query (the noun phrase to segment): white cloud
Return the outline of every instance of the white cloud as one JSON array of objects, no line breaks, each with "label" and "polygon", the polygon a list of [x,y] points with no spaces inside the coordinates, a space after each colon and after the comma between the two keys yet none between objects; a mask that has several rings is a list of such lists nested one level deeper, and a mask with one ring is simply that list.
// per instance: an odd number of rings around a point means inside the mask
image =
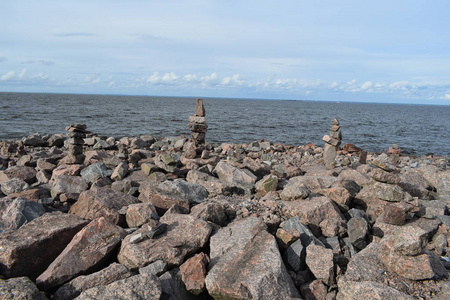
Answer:
[{"label": "white cloud", "polygon": [[194,74],[188,74],[184,76],[183,79],[188,82],[194,82],[198,81],[198,76]]},{"label": "white cloud", "polygon": [[367,81],[363,83],[361,87],[362,90],[367,90],[371,88],[372,87],[372,83],[371,81]]},{"label": "white cloud", "polygon": [[148,77],[147,82],[157,85],[160,84],[172,84],[176,83],[179,77],[174,73],[173,72],[169,73],[165,73],[165,74],[161,76],[159,73],[160,72],[155,72],[150,76]]},{"label": "white cloud", "polygon": [[328,87],[329,88],[331,89],[338,88],[339,85],[338,82],[334,81],[335,82],[330,83]]},{"label": "white cloud", "polygon": [[224,77],[221,82],[222,85],[235,85],[239,86],[244,84],[244,83],[243,79],[242,81],[239,74],[236,74],[230,77]]},{"label": "white cloud", "polygon": [[7,81],[13,79],[15,75],[15,72],[13,71],[11,71],[1,77],[2,82],[3,81]]},{"label": "white cloud", "polygon": [[24,68],[21,73],[20,73],[18,77],[20,78],[18,79],[23,79],[25,76],[27,72],[27,69]]},{"label": "white cloud", "polygon": [[446,94],[444,97],[445,100],[450,100],[450,94]]}]

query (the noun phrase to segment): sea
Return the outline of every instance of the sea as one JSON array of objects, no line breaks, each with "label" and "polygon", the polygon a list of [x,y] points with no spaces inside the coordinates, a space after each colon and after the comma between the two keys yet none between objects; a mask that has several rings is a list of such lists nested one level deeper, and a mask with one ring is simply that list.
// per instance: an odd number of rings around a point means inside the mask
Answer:
[{"label": "sea", "polygon": [[[340,121],[342,136],[342,144],[350,143],[370,152],[384,152],[393,144],[399,145],[403,153],[414,155],[450,155],[450,106],[339,102],[245,99],[203,98],[208,126],[206,141],[213,143],[246,143],[261,140],[297,146],[312,143],[323,146],[322,137],[329,132],[332,119],[336,118]],[[190,97],[121,96],[113,95],[49,94],[26,93],[0,93],[0,139],[17,139],[34,133],[47,134],[64,133],[65,127],[73,123],[85,123],[90,131],[98,135],[116,137],[150,135],[157,137],[189,136],[190,132],[187,126],[189,116],[194,114],[196,98]]]}]

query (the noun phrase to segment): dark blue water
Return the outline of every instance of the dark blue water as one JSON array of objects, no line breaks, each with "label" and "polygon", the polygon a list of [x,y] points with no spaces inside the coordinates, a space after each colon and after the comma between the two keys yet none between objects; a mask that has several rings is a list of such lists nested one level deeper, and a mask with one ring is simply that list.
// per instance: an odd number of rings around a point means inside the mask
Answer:
[{"label": "dark blue water", "polygon": [[[204,98],[208,127],[207,142],[230,142],[239,143],[265,139],[272,142],[294,145],[312,143],[323,145],[321,138],[326,134],[333,118],[339,118],[343,135],[343,144],[350,143],[372,152],[381,152],[387,150],[391,144],[397,144],[408,153],[419,155],[431,153],[450,156],[450,106],[403,105],[383,104],[317,102],[300,101],[219,99]],[[85,123],[92,132],[102,135],[118,137],[143,135],[164,136],[190,135],[187,127],[188,117],[194,113],[196,98],[127,96],[51,94],[0,93],[0,139],[19,138],[37,132],[44,134],[63,133],[65,126],[75,123]]]}]

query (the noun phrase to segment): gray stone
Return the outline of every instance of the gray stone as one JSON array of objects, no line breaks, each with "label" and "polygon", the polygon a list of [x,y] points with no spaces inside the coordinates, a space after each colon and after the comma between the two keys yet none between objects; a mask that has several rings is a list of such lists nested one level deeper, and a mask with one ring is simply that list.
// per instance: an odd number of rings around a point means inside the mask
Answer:
[{"label": "gray stone", "polygon": [[139,269],[139,273],[142,274],[151,274],[157,276],[159,276],[166,272],[167,268],[167,263],[166,263],[162,260],[158,260],[144,267],[140,268]]},{"label": "gray stone", "polygon": [[123,279],[128,278],[134,275],[133,273],[129,271],[126,267],[117,263],[113,263],[105,268],[97,272],[87,275],[83,276],[79,276],[73,279],[59,288],[55,293],[53,297],[54,300],[66,300],[73,299],[78,296],[81,292],[97,286],[104,286],[116,281]]},{"label": "gray stone", "polygon": [[162,295],[161,282],[157,277],[152,275],[142,274],[144,275],[137,275],[116,281],[107,285],[94,287],[83,292],[75,299],[80,300],[114,299],[121,300],[141,300],[145,299],[152,300],[160,300]]},{"label": "gray stone", "polygon": [[303,245],[300,239],[292,243],[283,253],[282,257],[285,264],[287,268],[296,272],[297,274],[300,270],[304,270],[306,265],[305,266],[306,250],[306,246],[303,246]]},{"label": "gray stone", "polygon": [[173,181],[165,181],[159,184],[158,187],[159,190],[182,197],[189,201],[190,204],[197,203],[201,203],[207,196],[208,198],[208,193],[206,189],[201,185],[193,183],[190,183],[182,179],[177,179]]},{"label": "gray stone", "polygon": [[290,201],[302,199],[305,199],[309,196],[310,192],[308,188],[302,183],[297,182],[293,181],[289,181],[289,182],[283,189],[280,194],[280,198],[285,201]]},{"label": "gray stone", "polygon": [[197,205],[192,208],[191,213],[192,216],[214,223],[220,226],[226,226],[226,224],[234,218],[236,214],[234,210],[227,201],[223,200],[208,200],[204,202]]},{"label": "gray stone", "polygon": [[359,217],[353,217],[348,221],[347,226],[347,230],[350,241],[356,248],[360,249],[360,250],[365,248],[368,242],[369,229],[368,224],[368,223],[365,218]]},{"label": "gray stone", "polygon": [[436,217],[447,214],[448,208],[444,202],[439,200],[418,200],[419,206],[419,211],[415,213],[415,215],[421,217],[430,219],[434,219]]},{"label": "gray stone", "polygon": [[39,291],[35,285],[29,278],[25,277],[16,277],[18,278],[13,278],[6,280],[0,279],[0,298],[4,300],[16,299],[19,300],[46,300],[48,299],[44,294]]},{"label": "gray stone", "polygon": [[94,182],[101,178],[108,177],[112,175],[113,171],[106,166],[103,162],[99,162],[94,164],[93,164],[81,170],[80,174],[82,178],[88,182]]},{"label": "gray stone", "polygon": [[308,188],[312,193],[317,194],[323,194],[323,190],[328,188],[332,186],[332,184],[336,182],[338,180],[337,177],[332,176],[320,175],[306,175],[304,176],[297,176],[290,179],[290,181],[293,181],[302,184]]},{"label": "gray stone", "polygon": [[11,199],[0,199],[0,229],[17,229],[23,225],[37,218],[42,215],[46,212],[45,208],[41,204],[22,198],[17,198],[13,200]]},{"label": "gray stone", "polygon": [[232,184],[237,182],[254,184],[256,182],[257,178],[252,172],[246,169],[240,169],[235,167],[228,162],[220,161],[216,166],[213,173],[216,173],[219,179],[227,183]]},{"label": "gray stone", "polygon": [[1,190],[5,195],[9,195],[27,190],[30,188],[29,184],[24,181],[24,180],[18,178],[14,178],[9,180],[2,183],[1,186]]},{"label": "gray stone", "polygon": [[41,147],[46,145],[47,144],[42,138],[40,134],[36,133],[34,134],[29,136],[22,139],[23,144],[27,146],[37,147]]},{"label": "gray stone", "polygon": [[[196,296],[187,291],[185,285],[182,280],[179,268],[175,268],[166,272],[159,277],[161,284],[163,295],[162,299],[167,300],[196,300],[203,299],[203,297]],[[207,299],[209,298],[205,297]]]},{"label": "gray stone", "polygon": [[78,176],[59,175],[55,177],[55,179],[51,186],[51,196],[56,199],[59,195],[63,194],[77,193],[79,194],[88,189],[88,184],[82,177]]},{"label": "gray stone", "polygon": [[186,181],[190,183],[201,184],[208,192],[210,197],[220,195],[233,194],[233,189],[231,185],[222,181],[215,177],[204,172],[197,170],[190,170],[186,177]]},{"label": "gray stone", "polygon": [[372,242],[365,248],[361,251],[354,255],[348,264],[346,272],[344,276],[339,281],[381,281],[384,273],[385,273],[385,268],[382,262],[380,257],[382,253],[383,247],[380,243]]}]

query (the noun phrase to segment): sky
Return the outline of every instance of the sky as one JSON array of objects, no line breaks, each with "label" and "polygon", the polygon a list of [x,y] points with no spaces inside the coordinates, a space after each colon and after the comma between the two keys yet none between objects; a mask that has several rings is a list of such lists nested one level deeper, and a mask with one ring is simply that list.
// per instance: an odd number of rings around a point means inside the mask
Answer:
[{"label": "sky", "polygon": [[73,0],[56,1],[44,0],[3,0],[0,4],[0,92],[26,92],[217,97],[269,99],[346,101],[450,105],[450,0],[383,0],[371,1],[355,0],[235,1],[187,1],[167,0],[163,1]]}]

